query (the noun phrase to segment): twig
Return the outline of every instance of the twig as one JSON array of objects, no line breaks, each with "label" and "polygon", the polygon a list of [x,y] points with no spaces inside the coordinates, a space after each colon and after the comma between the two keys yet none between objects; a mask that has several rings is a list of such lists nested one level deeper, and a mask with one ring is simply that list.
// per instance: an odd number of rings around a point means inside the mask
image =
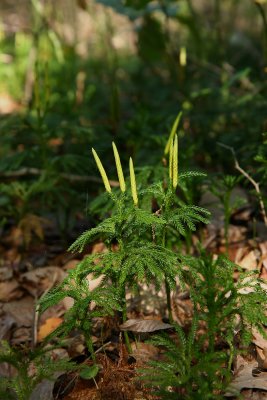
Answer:
[{"label": "twig", "polygon": [[217,142],[220,146],[231,151],[232,154],[234,159],[235,167],[246,179],[250,181],[250,182],[254,187],[258,195],[260,208],[261,212],[264,222],[264,223],[267,228],[267,217],[265,208],[261,192],[259,183],[254,180],[240,165],[236,157],[236,154],[233,148],[229,146],[219,142]]},{"label": "twig", "polygon": [[[45,173],[45,170],[34,168],[28,168],[27,167],[14,171],[4,172],[0,172],[0,178],[12,179],[16,179],[22,177],[31,175],[33,176],[37,176],[41,175]],[[71,174],[64,173],[60,173],[59,176],[62,178],[67,180],[71,182],[88,182],[103,183],[102,179],[92,176],[86,176]],[[109,182],[111,187],[119,187],[119,183],[118,181],[110,180]]]},{"label": "twig", "polygon": [[[35,347],[37,343],[38,329],[39,316],[40,312],[39,313],[40,307],[40,303],[38,303],[35,309],[33,327],[33,335],[32,344],[32,348],[36,348]],[[46,289],[39,299],[38,302],[42,299],[55,284],[57,279],[57,275],[58,274],[54,273],[52,281],[48,288]]]},{"label": "twig", "polygon": [[95,351],[95,355],[96,354],[102,351],[103,350],[113,342],[110,341],[104,344],[99,348]]}]

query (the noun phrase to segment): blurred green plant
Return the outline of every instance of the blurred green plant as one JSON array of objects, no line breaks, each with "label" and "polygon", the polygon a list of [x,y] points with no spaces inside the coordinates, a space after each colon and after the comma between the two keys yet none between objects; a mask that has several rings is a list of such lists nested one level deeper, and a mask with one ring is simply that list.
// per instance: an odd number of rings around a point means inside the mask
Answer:
[{"label": "blurred green plant", "polygon": [[0,384],[0,394],[1,398],[9,400],[17,399],[20,400],[29,400],[30,397],[35,387],[45,379],[56,379],[54,375],[57,372],[68,371],[77,369],[76,365],[68,359],[56,359],[52,357],[52,352],[56,347],[41,347],[30,350],[27,348],[18,348],[12,347],[5,341],[1,341],[0,346],[0,363],[5,363],[15,368],[15,376],[11,378],[5,377],[1,377]]},{"label": "blurred green plant", "polygon": [[223,209],[224,215],[224,236],[226,251],[227,254],[229,250],[229,233],[230,219],[233,212],[240,207],[246,205],[246,200],[240,196],[233,196],[233,191],[244,177],[241,176],[223,175],[221,178],[217,176],[212,181],[211,188],[210,186],[211,191],[219,200]]}]

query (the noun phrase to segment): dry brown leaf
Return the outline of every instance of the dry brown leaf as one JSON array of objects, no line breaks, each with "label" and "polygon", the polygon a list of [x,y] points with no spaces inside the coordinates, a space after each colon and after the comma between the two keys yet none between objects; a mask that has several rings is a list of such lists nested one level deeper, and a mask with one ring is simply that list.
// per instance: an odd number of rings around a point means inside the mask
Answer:
[{"label": "dry brown leaf", "polygon": [[259,375],[253,377],[253,370],[258,367],[257,361],[247,361],[243,359],[243,358],[239,356],[239,367],[236,375],[232,383],[228,387],[224,396],[229,397],[238,396],[242,389],[259,389],[267,391],[267,372],[262,371]]},{"label": "dry brown leaf", "polygon": [[152,319],[130,319],[121,325],[120,324],[120,329],[124,331],[132,331],[141,333],[141,332],[145,333],[160,330],[172,328],[172,325],[165,323],[162,322],[158,320]]},{"label": "dry brown leaf", "polygon": [[95,279],[93,274],[88,274],[86,278],[88,282],[89,286],[89,290],[91,291],[98,287],[101,283],[104,277],[104,275],[100,275],[100,276],[96,278]]},{"label": "dry brown leaf", "polygon": [[1,267],[0,270],[0,280],[1,282],[4,281],[11,279],[13,276],[13,270],[11,268],[7,267]]},{"label": "dry brown leaf", "polygon": [[66,272],[67,271],[74,269],[77,265],[79,262],[80,264],[80,260],[76,259],[73,259],[68,261],[64,264],[63,268]]},{"label": "dry brown leaf", "polygon": [[252,330],[253,335],[253,339],[252,341],[254,344],[262,349],[267,348],[267,339],[266,339],[255,329]]},{"label": "dry brown leaf", "polygon": [[137,343],[133,343],[132,345],[133,355],[139,364],[141,363],[143,364],[144,362],[146,365],[149,360],[157,360],[159,357],[160,352],[159,348],[148,343],[139,342]]},{"label": "dry brown leaf", "polygon": [[252,330],[254,339],[251,341],[256,345],[257,359],[258,363],[261,368],[267,369],[267,339],[266,339],[255,329]]},{"label": "dry brown leaf", "polygon": [[15,320],[18,327],[32,327],[35,310],[35,304],[34,299],[30,296],[26,296],[21,299],[17,301],[14,301],[7,303],[4,304],[2,309],[6,314],[10,314]]},{"label": "dry brown leaf", "polygon": [[2,282],[0,282],[0,301],[7,302],[20,298],[23,294],[23,292],[19,287],[19,283],[14,279],[11,280]]},{"label": "dry brown leaf", "polygon": [[242,260],[238,262],[238,265],[242,268],[246,270],[251,271],[257,269],[258,265],[259,258],[259,254],[258,250],[251,250]]},{"label": "dry brown leaf", "polygon": [[[29,400],[53,400],[54,398],[53,393],[54,385],[54,381],[46,379],[45,379],[36,386],[30,396]],[[54,379],[56,379],[61,373],[61,372],[54,375]]]},{"label": "dry brown leaf", "polygon": [[37,268],[21,275],[20,280],[21,286],[27,290],[31,295],[35,297],[39,297],[44,291],[52,287],[56,284],[61,282],[65,278],[66,274],[61,268],[54,266],[49,266],[47,267]]},{"label": "dry brown leaf", "polygon": [[253,391],[253,389],[247,389],[242,391],[242,400],[266,400],[267,398],[267,393],[264,391]]},{"label": "dry brown leaf", "polygon": [[16,323],[15,319],[12,316],[8,315],[3,315],[5,316],[1,316],[0,323],[0,341],[4,339],[6,339],[7,340],[10,333],[10,331],[14,326]]},{"label": "dry brown leaf", "polygon": [[39,328],[38,335],[38,342],[42,341],[43,340],[59,326],[63,321],[64,320],[62,318],[54,317],[51,318],[47,319],[45,323]]},{"label": "dry brown leaf", "polygon": [[12,346],[16,346],[21,344],[30,343],[32,340],[32,327],[19,327],[21,328],[17,328],[13,331],[12,332],[11,344]]},{"label": "dry brown leaf", "polygon": [[108,249],[107,249],[106,245],[102,242],[97,242],[99,243],[95,243],[92,248],[91,253],[94,254],[107,252]]}]

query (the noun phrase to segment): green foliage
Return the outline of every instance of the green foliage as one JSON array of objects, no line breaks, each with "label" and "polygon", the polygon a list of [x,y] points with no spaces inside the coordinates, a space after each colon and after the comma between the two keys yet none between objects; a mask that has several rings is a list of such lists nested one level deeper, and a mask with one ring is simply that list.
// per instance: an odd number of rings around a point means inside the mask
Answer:
[{"label": "green foliage", "polygon": [[[73,251],[83,251],[85,246],[97,240],[105,241],[109,250],[100,254],[93,254],[84,258],[61,284],[41,299],[41,312],[68,296],[73,299],[74,304],[65,315],[64,323],[53,332],[52,336],[65,336],[76,328],[82,331],[94,363],[96,362],[91,335],[93,318],[121,311],[123,323],[127,318],[126,288],[135,291],[140,283],[154,284],[158,291],[165,282],[166,300],[170,322],[173,323],[170,293],[176,286],[176,278],[179,277],[181,285],[187,288],[194,306],[193,319],[189,333],[185,333],[179,325],[174,324],[177,337],[173,340],[166,335],[153,337],[152,343],[166,349],[162,361],[152,362],[149,369],[142,372],[142,378],[150,384],[157,394],[166,399],[177,398],[199,399],[204,398],[221,398],[221,390],[229,373],[235,350],[234,343],[237,331],[241,344],[248,345],[253,327],[263,333],[263,325],[267,324],[266,309],[267,293],[261,285],[261,281],[251,273],[244,273],[224,256],[213,258],[202,250],[198,258],[183,255],[173,249],[171,239],[174,234],[180,240],[186,233],[196,230],[196,223],[208,223],[209,212],[201,207],[187,204],[177,196],[174,181],[179,183],[178,160],[173,156],[178,150],[177,137],[170,147],[170,165],[176,162],[176,166],[163,181],[149,185],[141,190],[135,182],[133,164],[130,163],[131,181],[131,194],[128,181],[124,182],[124,176],[119,156],[115,144],[113,144],[117,172],[120,179],[120,191],[111,189],[107,176],[101,161],[94,150],[96,162],[109,198],[114,204],[111,215],[95,227],[83,233],[69,249]],[[94,277],[102,276],[102,284],[91,292],[86,276],[91,273]],[[141,208],[142,200],[145,196],[151,203],[156,199],[157,207],[156,212]],[[228,191],[229,196],[237,181],[235,177],[227,176],[223,182]],[[130,353],[131,349],[128,333],[124,332],[127,348]],[[181,180],[194,177],[197,173],[184,173]],[[227,350],[223,352],[217,351],[218,344],[225,346]],[[200,326],[205,326],[205,333],[196,334]],[[233,280],[236,268],[239,273],[238,281]],[[97,306],[90,310],[92,302]]]},{"label": "green foliage", "polygon": [[221,203],[224,213],[224,235],[227,253],[229,248],[229,231],[230,219],[233,212],[240,207],[246,204],[246,200],[240,197],[232,198],[233,191],[237,186],[243,177],[241,176],[224,175],[220,178],[216,177],[212,182],[211,189],[212,193],[218,198]]},{"label": "green foliage", "polygon": [[[260,279],[256,278],[253,273],[244,273],[224,256],[220,256],[216,259],[202,251],[200,257],[196,258],[187,256],[182,258],[181,263],[187,267],[182,270],[183,278],[194,306],[194,312],[190,330],[186,333],[179,325],[175,324],[176,336],[173,340],[166,334],[157,335],[153,337],[150,343],[163,348],[162,360],[150,362],[148,369],[140,370],[141,378],[163,399],[222,399],[221,391],[226,385],[230,377],[230,370],[234,354],[238,351],[234,344],[238,335],[240,345],[248,346],[252,338],[252,328],[256,329],[266,337],[263,327],[267,323],[266,306],[267,294]],[[234,272],[237,268],[239,272],[238,282],[234,280]],[[198,333],[199,328],[205,323],[205,333]],[[225,348],[222,352],[218,350],[223,344]]]},{"label": "green foliage", "polygon": [[[90,291],[88,280],[83,278],[79,273],[79,269],[73,269],[61,284],[48,292],[40,301],[40,311],[43,312],[48,308],[55,305],[66,297],[73,299],[73,306],[65,313],[64,322],[46,339],[49,340],[53,337],[64,337],[76,328],[84,334],[87,346],[93,360],[95,361],[95,357],[92,339],[92,327],[93,319],[97,317],[114,314],[115,311],[120,309],[118,295],[115,288],[102,286]],[[92,307],[92,303],[94,303],[94,309],[89,309]]]},{"label": "green foliage", "polygon": [[55,360],[52,356],[53,347],[39,348],[32,350],[24,348],[17,349],[9,345],[6,341],[2,341],[0,351],[0,363],[7,363],[16,369],[16,375],[12,378],[1,378],[0,391],[0,396],[6,396],[1,398],[9,399],[29,400],[31,394],[36,385],[45,379],[54,379],[54,374],[58,372],[74,370],[76,368],[75,364],[66,359],[61,359]]},{"label": "green foliage", "polygon": [[[201,252],[201,257],[194,259],[186,256],[183,261],[191,267],[184,271],[184,280],[189,286],[190,295],[194,303],[198,310],[199,319],[205,321],[207,328],[207,336],[209,343],[209,352],[214,351],[216,340],[231,343],[233,343],[237,331],[239,332],[240,340],[244,340],[244,344],[248,345],[251,335],[252,326],[262,332],[262,326],[266,324],[267,320],[265,306],[267,298],[267,294],[261,280],[256,277],[254,273],[244,272],[233,263],[223,256],[213,259],[211,255]],[[239,270],[239,276],[237,281],[234,280],[234,271]]]},{"label": "green foliage", "polygon": [[202,351],[200,344],[196,336],[197,330],[199,326],[198,321],[196,309],[190,330],[187,335],[182,328],[177,324],[175,324],[175,336],[171,338],[168,334],[155,335],[149,342],[154,345],[164,349],[161,361],[151,361],[148,368],[139,371],[141,375],[141,379],[145,380],[146,384],[150,386],[155,394],[160,396],[161,399],[193,399],[220,399],[223,397],[218,392],[222,387],[223,379],[227,372],[222,366],[227,356],[221,352],[217,352],[207,353]]}]

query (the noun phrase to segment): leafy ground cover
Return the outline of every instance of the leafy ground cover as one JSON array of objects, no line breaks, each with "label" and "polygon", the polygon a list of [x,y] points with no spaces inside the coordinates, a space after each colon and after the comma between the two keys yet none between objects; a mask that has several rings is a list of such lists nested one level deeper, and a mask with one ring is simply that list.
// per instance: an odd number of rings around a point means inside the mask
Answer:
[{"label": "leafy ground cover", "polygon": [[66,1],[63,5],[33,0],[24,4],[20,13],[14,9],[11,1],[4,1],[0,41],[1,55],[0,78],[1,145],[0,150],[0,291],[1,313],[0,336],[0,398],[7,399],[180,399],[220,399],[225,398],[264,399],[266,395],[266,339],[266,256],[267,252],[266,181],[266,6],[265,1],[194,2],[189,0],[153,2],[148,0],[132,1]]}]

